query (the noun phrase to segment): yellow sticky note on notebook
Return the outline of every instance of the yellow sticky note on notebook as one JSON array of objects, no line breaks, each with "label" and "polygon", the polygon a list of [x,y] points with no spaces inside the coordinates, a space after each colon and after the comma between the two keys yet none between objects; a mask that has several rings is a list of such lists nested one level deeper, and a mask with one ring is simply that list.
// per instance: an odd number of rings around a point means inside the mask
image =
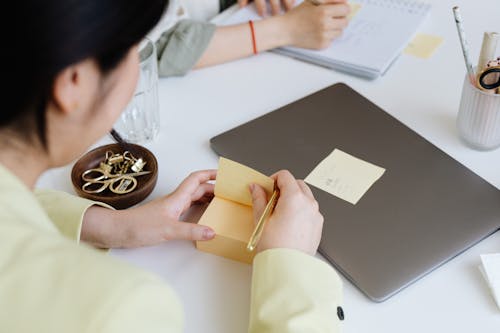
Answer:
[{"label": "yellow sticky note on notebook", "polygon": [[249,184],[257,184],[263,187],[269,198],[274,190],[274,180],[248,167],[225,158],[220,158],[214,192],[215,196],[197,224],[210,226],[216,233],[215,238],[209,241],[196,241],[196,246],[199,250],[246,263],[251,263],[256,252],[248,252],[246,247],[254,228],[252,200],[249,190]]},{"label": "yellow sticky note on notebook", "polygon": [[336,148],[331,154],[318,164],[310,174],[305,179],[306,182],[335,196],[351,203],[356,204],[368,190],[384,173],[385,169],[355,157]]},{"label": "yellow sticky note on notebook", "polygon": [[419,33],[413,39],[404,50],[404,53],[412,55],[419,58],[426,59],[430,58],[434,53],[439,46],[443,42],[443,38],[439,36],[432,35]]},{"label": "yellow sticky note on notebook", "polygon": [[346,18],[349,20],[353,18],[358,12],[361,8],[361,4],[359,3],[355,3],[349,3],[350,7],[350,12]]}]

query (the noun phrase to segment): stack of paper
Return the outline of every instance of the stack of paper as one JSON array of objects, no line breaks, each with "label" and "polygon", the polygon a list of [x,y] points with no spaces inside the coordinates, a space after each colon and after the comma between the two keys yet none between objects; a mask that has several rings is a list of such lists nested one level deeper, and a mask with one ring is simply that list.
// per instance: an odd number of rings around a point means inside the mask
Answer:
[{"label": "stack of paper", "polygon": [[246,250],[254,228],[254,220],[252,206],[252,198],[249,189],[249,184],[257,184],[263,187],[269,198],[273,192],[274,186],[274,180],[250,168],[236,162],[220,157],[214,193],[215,196],[197,224],[211,227],[216,233],[216,237],[209,241],[198,241],[195,246],[200,250],[242,262],[251,264],[255,253]]},{"label": "stack of paper", "polygon": [[488,284],[499,309],[500,309],[500,253],[495,254],[487,254],[481,255],[482,264],[479,268]]}]

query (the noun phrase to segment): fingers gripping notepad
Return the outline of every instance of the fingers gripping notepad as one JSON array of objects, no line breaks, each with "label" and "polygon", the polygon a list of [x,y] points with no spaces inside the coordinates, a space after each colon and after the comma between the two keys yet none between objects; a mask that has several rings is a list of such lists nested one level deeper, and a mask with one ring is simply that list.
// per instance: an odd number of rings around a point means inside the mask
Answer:
[{"label": "fingers gripping notepad", "polygon": [[212,228],[216,234],[215,239],[208,241],[197,241],[196,246],[199,250],[211,253],[231,259],[251,264],[255,252],[248,252],[246,247],[254,228],[254,220],[252,208],[252,200],[249,188],[249,184],[257,184],[263,187],[269,198],[275,188],[273,179],[243,165],[221,157],[214,191],[215,196],[198,223]]}]

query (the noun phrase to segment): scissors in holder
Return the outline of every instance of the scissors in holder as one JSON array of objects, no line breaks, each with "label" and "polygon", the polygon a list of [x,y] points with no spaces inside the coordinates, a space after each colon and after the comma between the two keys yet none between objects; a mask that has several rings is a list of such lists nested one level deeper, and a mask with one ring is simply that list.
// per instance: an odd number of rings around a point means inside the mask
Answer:
[{"label": "scissors in holder", "polygon": [[491,67],[486,67],[478,76],[478,86],[482,88],[480,89],[487,90],[491,90],[496,89],[500,87],[500,66],[493,66]]},{"label": "scissors in holder", "polygon": [[81,189],[87,193],[100,193],[109,188],[111,192],[118,194],[125,194],[133,191],[137,186],[137,181],[136,177],[151,173],[151,171],[145,171],[121,174],[114,174],[110,173],[110,169],[106,167],[106,164],[100,166],[100,168],[87,169],[82,175],[82,179],[86,182]]}]

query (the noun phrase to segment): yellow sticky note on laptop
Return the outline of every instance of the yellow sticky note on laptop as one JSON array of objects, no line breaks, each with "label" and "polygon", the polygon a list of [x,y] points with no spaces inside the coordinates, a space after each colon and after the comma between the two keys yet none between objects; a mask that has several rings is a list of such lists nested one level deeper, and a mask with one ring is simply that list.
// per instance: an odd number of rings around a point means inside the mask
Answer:
[{"label": "yellow sticky note on laptop", "polygon": [[196,246],[199,250],[246,263],[251,263],[256,252],[248,252],[246,248],[254,228],[254,221],[251,196],[249,189],[249,184],[257,184],[263,187],[269,198],[274,190],[274,180],[248,167],[225,158],[220,158],[213,199],[200,219],[198,224],[211,227],[216,233],[215,238],[209,241],[196,241]]},{"label": "yellow sticky note on laptop", "polygon": [[305,179],[306,182],[335,196],[351,203],[356,204],[368,190],[384,173],[385,169],[350,155],[336,148],[331,154],[318,164],[310,174]]},{"label": "yellow sticky note on laptop", "polygon": [[427,34],[419,33],[413,39],[404,50],[404,53],[412,55],[419,58],[426,59],[430,58],[441,44],[443,41],[443,37],[435,36]]}]

